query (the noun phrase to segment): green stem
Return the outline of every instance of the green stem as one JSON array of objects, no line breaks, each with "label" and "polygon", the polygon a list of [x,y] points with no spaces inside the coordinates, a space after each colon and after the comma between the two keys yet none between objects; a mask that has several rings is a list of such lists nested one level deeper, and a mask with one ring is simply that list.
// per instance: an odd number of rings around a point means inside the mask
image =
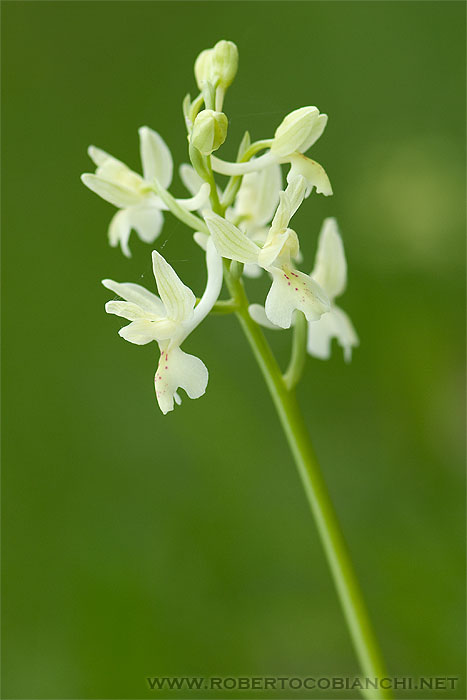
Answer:
[{"label": "green stem", "polygon": [[307,327],[307,322],[303,313],[296,310],[293,329],[293,337],[290,363],[283,377],[284,382],[288,390],[294,389],[301,377],[304,368],[306,357]]},{"label": "green stem", "polygon": [[[371,679],[384,678],[386,673],[382,657],[342,531],[315,454],[294,392],[288,389],[276,361],[260,327],[249,317],[248,302],[242,282],[233,278],[225,265],[225,280],[231,294],[239,306],[237,316],[260,368],[272,398],[297,466],[331,571],[353,644],[364,676]],[[383,689],[361,692],[374,700],[389,700],[392,696],[389,690]]]}]

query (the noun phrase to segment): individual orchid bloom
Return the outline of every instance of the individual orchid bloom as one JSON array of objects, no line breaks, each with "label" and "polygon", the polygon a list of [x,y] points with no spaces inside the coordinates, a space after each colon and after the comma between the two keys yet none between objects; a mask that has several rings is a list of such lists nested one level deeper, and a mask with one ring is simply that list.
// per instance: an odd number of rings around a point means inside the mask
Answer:
[{"label": "individual orchid bloom", "polygon": [[[279,196],[282,184],[282,176],[280,167],[276,162],[259,172],[251,173],[243,177],[242,182],[234,203],[226,212],[226,217],[240,228],[254,241],[259,244],[263,244],[266,240],[269,229],[267,225],[271,220],[279,202]],[[200,175],[189,164],[181,164],[179,171],[180,178],[187,189],[194,197],[198,194],[204,182]],[[246,264],[244,272],[247,277],[258,277],[263,270],[256,264]],[[195,241],[205,250],[209,236],[202,232],[195,232],[194,237]],[[211,208],[208,203],[200,210],[201,215]],[[222,195],[222,191],[218,190],[219,199]]]},{"label": "individual orchid bloom", "polygon": [[281,164],[289,163],[291,167],[287,176],[288,183],[299,175],[305,178],[307,183],[306,195],[308,197],[314,187],[317,192],[328,196],[332,194],[332,188],[328,177],[323,167],[315,161],[303,155],[318,139],[323,132],[327,122],[327,115],[321,114],[315,106],[310,106],[295,110],[286,116],[275,132],[274,138],[266,142],[269,150],[263,155],[244,163],[234,163],[225,161],[213,156],[211,161],[213,170],[221,174],[233,176],[256,172],[275,163]]},{"label": "individual orchid bloom", "polygon": [[205,220],[218,251],[223,257],[247,264],[257,264],[272,275],[272,284],[266,299],[265,312],[270,322],[282,328],[290,327],[295,309],[301,310],[309,321],[314,321],[331,308],[326,294],[316,281],[309,276],[295,269],[291,259],[298,257],[299,245],[297,234],[288,227],[290,220],[305,196],[306,186],[305,178],[297,177],[289,185],[285,191],[280,193],[280,202],[265,242],[261,247],[257,245],[240,229],[230,222],[212,212],[205,213]]},{"label": "individual orchid bloom", "polygon": [[345,254],[342,239],[339,232],[336,220],[328,217],[324,222],[320,233],[314,269],[310,276],[326,291],[331,303],[331,309],[317,321],[309,324],[308,332],[307,349],[310,354],[321,359],[328,359],[331,354],[331,340],[335,337],[343,349],[345,362],[349,362],[351,358],[352,348],[359,344],[358,336],[349,317],[344,311],[334,304],[334,299],[342,294],[346,288],[347,274],[347,268]]},{"label": "individual orchid bloom", "polygon": [[[229,220],[238,225],[253,239],[259,236],[262,243],[268,230],[266,226],[271,220],[279,202],[279,195],[282,185],[282,176],[280,166],[274,163],[258,172],[252,172],[242,178],[242,182],[233,205],[227,210],[226,215]],[[192,166],[185,163],[179,167],[180,179],[193,198],[198,195],[205,182]],[[200,206],[200,211],[211,208],[209,201]],[[218,194],[221,199],[222,192],[218,187]]]},{"label": "individual orchid bloom", "polygon": [[[129,240],[131,229],[135,230],[142,241],[152,243],[159,235],[163,225],[163,213],[168,208],[155,193],[152,186],[155,179],[165,190],[171,185],[173,170],[173,163],[170,151],[160,135],[147,126],[139,128],[140,150],[143,172],[143,177],[132,170],[122,162],[95,146],[89,146],[88,153],[97,167],[95,174],[86,173],[81,176],[83,183],[90,189],[119,209],[110,222],[108,233],[110,245],[116,247],[119,243],[125,256],[130,257]],[[209,197],[209,187],[207,184],[195,197],[176,201],[188,210],[196,210]]]},{"label": "individual orchid bloom", "polygon": [[[247,234],[250,239],[260,245],[265,243],[269,229],[266,225],[270,223],[279,202],[279,197],[282,186],[282,176],[280,164],[274,163],[258,172],[253,172],[244,176],[234,204],[226,211],[226,217]],[[262,273],[262,268],[255,264],[245,264],[244,274],[249,277],[257,277]]]},{"label": "individual orchid bloom", "polygon": [[232,221],[242,223],[245,231],[253,238],[256,230],[264,228],[272,219],[279,202],[279,196],[282,186],[282,176],[280,167],[277,163],[273,163],[259,172],[253,172],[244,176],[234,204],[229,213]]},{"label": "individual orchid bloom", "polygon": [[201,359],[183,352],[180,346],[186,338],[201,322],[209,312],[218,298],[222,284],[222,261],[211,240],[207,247],[206,257],[208,277],[205,292],[195,308],[196,299],[192,291],[183,284],[173,269],[157,251],[152,252],[153,269],[159,297],[137,284],[129,283],[118,283],[108,279],[103,280],[103,285],[119,296],[125,301],[108,301],[105,307],[107,313],[118,315],[129,320],[130,324],[120,329],[119,335],[130,342],[141,346],[155,340],[159,344],[160,357],[155,377],[155,388],[157,400],[163,415],[174,409],[174,402],[180,404],[181,400],[177,390],[182,387],[191,399],[200,398],[205,392],[208,380],[208,371]]}]

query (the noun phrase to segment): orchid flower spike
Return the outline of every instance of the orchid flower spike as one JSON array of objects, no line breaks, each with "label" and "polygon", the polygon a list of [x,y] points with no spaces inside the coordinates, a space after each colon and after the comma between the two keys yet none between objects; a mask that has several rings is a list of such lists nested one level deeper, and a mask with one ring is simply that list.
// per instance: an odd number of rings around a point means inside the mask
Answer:
[{"label": "orchid flower spike", "polygon": [[[143,242],[152,243],[159,235],[163,225],[162,210],[167,210],[166,206],[154,192],[152,185],[154,178],[166,190],[172,182],[173,164],[171,153],[163,139],[156,131],[144,126],[139,129],[140,145],[140,152],[143,170],[143,176],[131,170],[127,165],[95,146],[89,146],[88,153],[97,167],[95,174],[86,173],[81,176],[83,183],[90,189],[119,209],[110,222],[108,233],[110,245],[116,247],[119,243],[125,256],[130,257],[129,236],[133,228]],[[207,186],[199,192],[197,198],[176,201],[188,210],[196,210],[209,198],[209,187]]]},{"label": "orchid flower spike", "polygon": [[314,269],[310,276],[326,291],[331,303],[331,309],[317,321],[309,324],[308,331],[307,350],[311,355],[321,359],[329,359],[331,352],[331,339],[335,337],[343,349],[345,362],[349,362],[351,358],[352,348],[359,344],[358,336],[350,319],[344,311],[334,304],[334,299],[342,294],[346,288],[347,274],[347,268],[343,244],[335,218],[326,218],[324,222],[320,233]]},{"label": "orchid flower spike", "polygon": [[201,322],[209,312],[219,296],[222,284],[222,262],[211,240],[207,247],[206,260],[208,277],[205,291],[199,303],[195,308],[196,299],[192,291],[183,284],[173,269],[157,251],[152,252],[153,269],[159,297],[137,284],[129,283],[118,283],[109,279],[103,280],[103,285],[125,300],[123,301],[108,301],[105,307],[106,312],[120,316],[131,322],[120,330],[119,335],[130,342],[141,346],[155,340],[159,344],[160,357],[155,377],[156,398],[162,413],[166,414],[174,409],[174,402],[181,403],[177,388],[183,388],[191,399],[200,398],[205,392],[208,380],[208,370],[200,359],[181,350],[180,346],[186,338]]},{"label": "orchid flower spike", "polygon": [[323,167],[318,163],[303,155],[318,139],[323,132],[327,122],[327,115],[321,114],[315,106],[309,106],[295,110],[286,116],[275,132],[274,138],[269,140],[268,145],[269,149],[264,155],[244,163],[233,163],[225,161],[213,156],[212,161],[213,170],[221,174],[233,176],[258,171],[274,163],[289,163],[291,167],[287,176],[288,183],[299,175],[305,178],[307,184],[306,195],[307,197],[315,186],[317,192],[328,196],[332,194],[332,188],[328,177]]},{"label": "orchid flower spike", "polygon": [[218,251],[223,257],[247,264],[255,263],[270,273],[272,277],[272,284],[266,299],[265,308],[266,314],[270,322],[282,328],[290,327],[295,309],[301,310],[309,321],[315,321],[330,309],[330,303],[326,293],[317,282],[307,275],[296,270],[292,262],[299,254],[299,241],[296,233],[288,227],[290,220],[300,205],[305,195],[307,185],[304,177],[295,177],[284,191],[280,193],[280,202],[263,246],[259,247],[241,230],[232,223],[212,212],[205,213],[205,220]]}]

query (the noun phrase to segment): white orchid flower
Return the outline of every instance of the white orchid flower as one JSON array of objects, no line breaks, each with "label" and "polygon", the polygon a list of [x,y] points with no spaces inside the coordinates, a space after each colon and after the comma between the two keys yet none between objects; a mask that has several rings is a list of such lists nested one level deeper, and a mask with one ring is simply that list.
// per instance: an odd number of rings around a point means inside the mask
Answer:
[{"label": "white orchid flower", "polygon": [[[143,177],[132,170],[122,162],[95,146],[89,146],[88,153],[97,167],[95,174],[86,173],[81,176],[83,183],[90,189],[119,209],[110,222],[108,233],[110,245],[116,247],[119,243],[125,256],[130,257],[129,240],[131,229],[135,230],[142,241],[151,243],[158,237],[163,225],[162,211],[168,208],[153,191],[152,182],[156,179],[165,190],[171,185],[173,170],[173,163],[170,151],[160,135],[145,125],[139,129],[140,145],[140,153],[143,171]],[[197,197],[177,201],[188,210],[196,210],[209,197],[209,185],[199,191]]]},{"label": "white orchid flower", "polygon": [[[282,176],[280,167],[276,162],[259,172],[251,173],[243,177],[242,182],[233,205],[226,212],[226,218],[243,230],[251,239],[259,244],[263,244],[266,240],[269,229],[267,225],[271,220],[279,202],[279,196],[282,184]],[[198,194],[204,182],[200,175],[189,164],[181,164],[179,171],[180,178],[187,189],[194,197]],[[258,277],[263,270],[256,264],[246,264],[244,270],[245,275],[249,277]],[[205,250],[209,236],[201,232],[195,232],[194,237],[195,241]],[[200,211],[201,215],[205,214],[211,208],[207,202]],[[219,189],[218,194],[221,199],[222,193]]]},{"label": "white orchid flower", "polygon": [[309,321],[314,321],[331,308],[326,294],[316,281],[309,276],[296,270],[291,259],[296,258],[299,251],[298,237],[294,231],[288,227],[290,220],[305,196],[306,186],[305,178],[297,177],[290,183],[285,192],[280,192],[280,202],[264,245],[260,248],[246,234],[233,224],[212,212],[205,213],[205,220],[218,251],[223,257],[247,264],[257,264],[272,275],[272,284],[266,299],[265,312],[270,322],[282,328],[290,327],[295,309],[301,310]]},{"label": "white orchid flower", "polygon": [[[279,197],[282,186],[282,176],[280,164],[274,163],[258,172],[253,172],[244,176],[233,206],[227,210],[226,217],[247,234],[249,238],[260,245],[265,243],[269,229],[266,225],[270,223],[279,202]],[[255,264],[246,264],[244,268],[244,275],[252,278],[260,276],[262,268]]]},{"label": "white orchid flower", "polygon": [[208,278],[205,291],[199,303],[195,308],[196,299],[192,291],[183,284],[173,269],[157,251],[152,252],[153,266],[159,297],[137,284],[129,283],[118,283],[108,279],[103,280],[103,285],[125,300],[123,301],[110,301],[105,305],[106,312],[125,318],[132,322],[120,330],[119,335],[130,342],[140,346],[156,340],[160,350],[160,357],[155,377],[155,385],[156,397],[161,411],[165,414],[174,409],[174,402],[182,403],[176,389],[183,388],[191,399],[200,398],[205,392],[208,380],[208,370],[200,359],[181,350],[180,346],[186,338],[201,322],[209,312],[218,298],[222,284],[222,261],[211,240],[207,247],[206,257]]},{"label": "white orchid flower", "polygon": [[323,132],[327,122],[327,115],[321,114],[315,106],[310,106],[295,110],[287,115],[276,130],[274,138],[269,140],[268,145],[269,149],[264,155],[244,163],[235,163],[224,161],[214,156],[211,160],[213,170],[223,175],[243,175],[261,170],[273,163],[289,163],[291,167],[287,176],[288,182],[300,175],[306,179],[307,183],[306,195],[307,197],[315,186],[317,192],[328,196],[332,194],[332,188],[328,177],[323,167],[318,163],[303,155],[318,139]]},{"label": "white orchid flower", "polygon": [[253,238],[256,230],[262,230],[272,219],[279,202],[279,196],[282,186],[282,177],[280,167],[277,163],[273,163],[259,172],[253,172],[244,176],[234,204],[230,211],[232,221],[238,220],[242,222],[244,230]]},{"label": "white orchid flower", "polygon": [[343,244],[335,218],[327,218],[324,222],[320,233],[314,269],[311,276],[326,292],[331,302],[331,309],[317,321],[309,324],[308,334],[307,349],[310,354],[321,359],[328,359],[331,354],[331,339],[335,337],[343,349],[345,362],[349,362],[351,358],[352,348],[359,344],[359,340],[350,318],[344,311],[334,304],[334,299],[342,294],[346,288],[347,274],[347,268]]}]

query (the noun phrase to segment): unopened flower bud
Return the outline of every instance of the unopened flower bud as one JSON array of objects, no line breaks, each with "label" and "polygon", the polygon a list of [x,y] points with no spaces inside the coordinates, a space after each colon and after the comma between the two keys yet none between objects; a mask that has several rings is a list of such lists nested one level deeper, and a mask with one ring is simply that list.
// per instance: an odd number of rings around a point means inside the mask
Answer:
[{"label": "unopened flower bud", "polygon": [[220,87],[226,89],[233,81],[237,72],[238,66],[238,50],[236,45],[230,41],[222,40],[217,42],[213,49],[212,60],[213,68]]},{"label": "unopened flower bud", "polygon": [[207,109],[200,112],[197,116],[194,123],[191,139],[192,145],[200,151],[204,155],[209,155],[223,144],[227,136],[228,120],[224,113]]},{"label": "unopened flower bud", "polygon": [[208,82],[214,86],[218,86],[225,90],[234,81],[238,66],[238,49],[232,41],[220,40],[213,48],[202,51],[197,58],[195,63],[194,70],[198,88],[202,90],[204,84]]},{"label": "unopened flower bud", "polygon": [[195,62],[194,70],[196,81],[199,89],[202,90],[204,82],[213,82],[213,72],[212,65],[213,49],[206,49],[199,54]]},{"label": "unopened flower bud", "polygon": [[327,114],[320,115],[319,111],[316,107],[310,106],[298,109],[287,115],[276,130],[271,150],[277,157],[284,157],[296,152],[302,153],[306,152],[322,133],[327,123]]}]

